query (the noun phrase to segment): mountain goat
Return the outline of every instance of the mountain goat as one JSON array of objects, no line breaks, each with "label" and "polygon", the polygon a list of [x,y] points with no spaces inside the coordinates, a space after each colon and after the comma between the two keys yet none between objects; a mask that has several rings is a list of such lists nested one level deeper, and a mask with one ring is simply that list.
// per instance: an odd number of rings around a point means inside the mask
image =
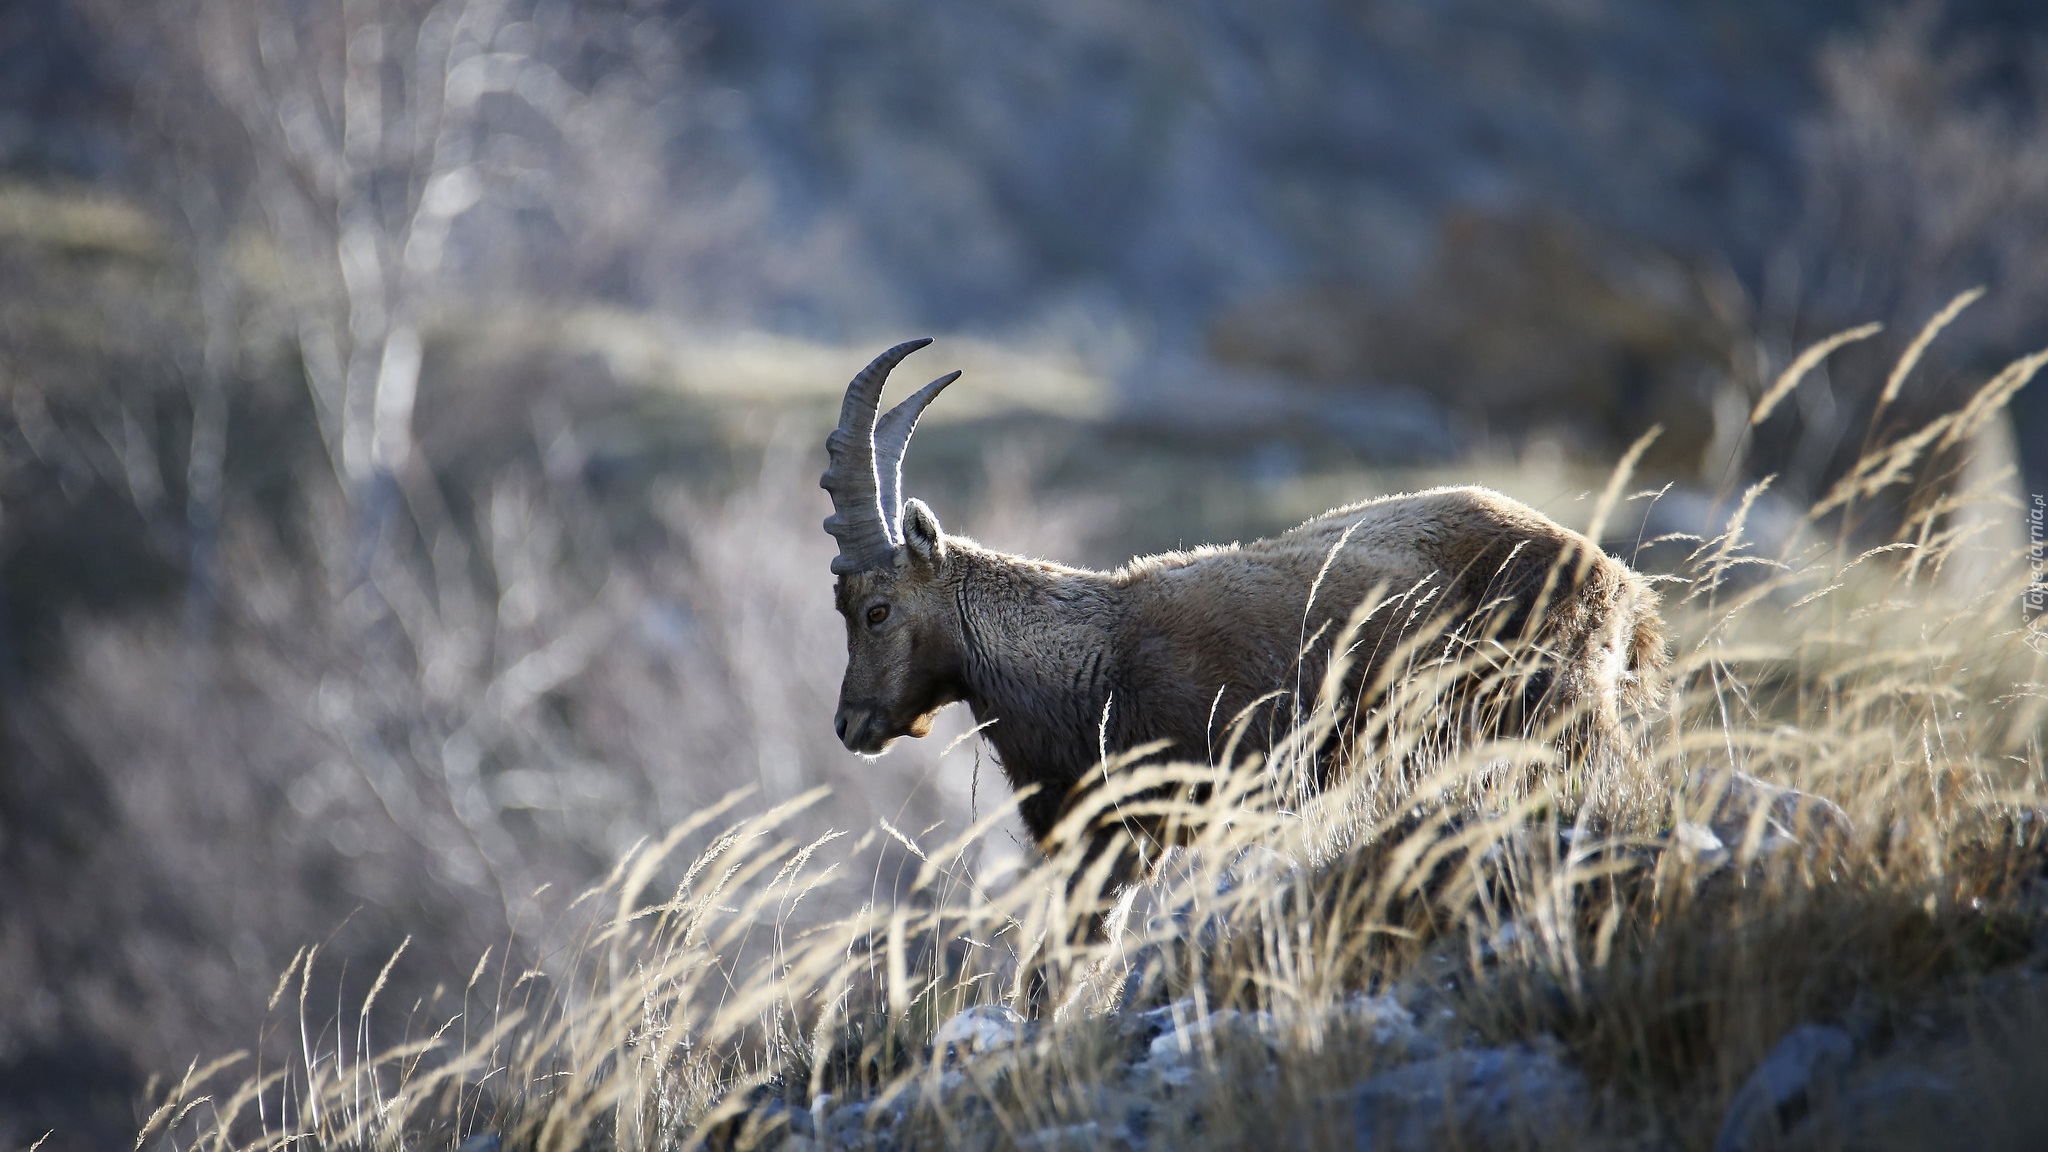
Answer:
[{"label": "mountain goat", "polygon": [[882,385],[896,364],[930,341],[917,339],[885,351],[849,384],[821,483],[836,509],[824,527],[838,541],[836,603],[847,628],[849,657],[834,725],[847,749],[873,755],[900,736],[926,736],[939,708],[966,701],[1014,787],[1038,786],[1021,802],[1021,818],[1042,845],[1107,754],[1158,743],[1160,759],[1212,761],[1235,721],[1238,746],[1258,750],[1281,738],[1312,705],[1340,637],[1348,640],[1342,690],[1347,715],[1318,757],[1325,776],[1395,677],[1431,658],[1465,660],[1447,697],[1469,722],[1508,736],[1548,729],[1581,753],[1621,739],[1622,710],[1652,701],[1666,657],[1655,595],[1644,579],[1581,536],[1508,497],[1476,487],[1442,488],[1339,507],[1271,539],[1138,558],[1113,572],[1090,571],[998,552],[944,531],[926,503],[901,496],[901,459],[921,412],[959,373],[936,379],[885,414],[878,414]]}]

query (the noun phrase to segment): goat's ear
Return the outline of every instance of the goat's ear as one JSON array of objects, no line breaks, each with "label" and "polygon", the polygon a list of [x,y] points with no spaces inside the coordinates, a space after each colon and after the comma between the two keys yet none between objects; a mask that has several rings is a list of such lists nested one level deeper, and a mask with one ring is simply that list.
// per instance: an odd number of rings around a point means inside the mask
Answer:
[{"label": "goat's ear", "polygon": [[901,528],[905,548],[913,561],[928,567],[936,567],[944,562],[946,555],[944,533],[934,513],[920,500],[912,498],[905,502],[901,518]]}]

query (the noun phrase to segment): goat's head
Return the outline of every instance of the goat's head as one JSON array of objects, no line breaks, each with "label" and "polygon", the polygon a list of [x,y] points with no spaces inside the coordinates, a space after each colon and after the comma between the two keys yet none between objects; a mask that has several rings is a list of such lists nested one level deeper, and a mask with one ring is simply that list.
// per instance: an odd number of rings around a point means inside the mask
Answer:
[{"label": "goat's head", "polygon": [[843,744],[857,752],[875,754],[899,736],[925,736],[938,709],[960,698],[962,630],[951,579],[946,538],[934,514],[920,501],[901,497],[901,458],[921,412],[959,373],[942,376],[878,418],[879,399],[888,374],[905,356],[931,342],[927,339],[898,344],[876,359],[848,385],[839,425],[827,439],[829,465],[819,484],[830,494],[835,511],[823,524],[841,547],[831,566],[838,579],[835,598],[848,630],[848,660],[834,725]]}]

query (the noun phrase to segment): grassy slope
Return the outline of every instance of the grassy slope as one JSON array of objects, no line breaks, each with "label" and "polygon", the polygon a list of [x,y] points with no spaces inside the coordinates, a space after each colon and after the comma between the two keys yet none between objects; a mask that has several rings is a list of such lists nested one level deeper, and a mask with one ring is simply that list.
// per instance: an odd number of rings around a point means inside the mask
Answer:
[{"label": "grassy slope", "polygon": [[[985,827],[793,837],[798,802],[741,819],[746,800],[633,853],[581,907],[554,977],[478,983],[416,1007],[415,1040],[378,1057],[321,1029],[265,1054],[257,1080],[246,1063],[170,1088],[149,1132],[182,1145],[400,1144],[490,1131],[521,1147],[671,1148],[701,1131],[721,1143],[783,1140],[790,1117],[766,1101],[871,1100],[866,1138],[917,1146],[1107,1143],[1139,1103],[1154,1146],[1349,1145],[1347,1090],[1422,1051],[1527,1045],[1584,1072],[1584,1104],[1565,1115],[1486,1121],[1465,1135],[1483,1144],[1564,1147],[1708,1147],[1734,1093],[1777,1039],[1798,1023],[1841,1024],[1860,1051],[1843,1092],[1900,1064],[1942,1072],[1959,1091],[1893,1118],[1871,1138],[1914,1147],[1930,1121],[1981,1146],[2021,1146],[2048,1121],[2036,1094],[2043,949],[2041,623],[2023,620],[2016,563],[1989,578],[1938,499],[1992,500],[1950,485],[1922,489],[1898,550],[1857,554],[1820,530],[1768,563],[1745,552],[1737,519],[1666,587],[1679,661],[1671,706],[1645,719],[1640,761],[1557,772],[1538,747],[1485,746],[1430,757],[1427,694],[1391,705],[1339,790],[1290,806],[1238,776],[1189,823],[1200,831],[1108,942],[1088,932],[1101,902],[1069,894],[1070,858],[988,888],[971,865]],[[1852,826],[1839,838],[1809,821],[1781,844],[1760,819],[1709,812],[1711,781],[1729,766],[1841,803]],[[930,1050],[933,1028],[969,1003],[1013,1004],[1039,1016],[1027,1039],[961,1066]],[[1180,1079],[1131,1069],[1154,1035],[1137,1010],[1162,1003],[1197,1024]],[[895,843],[924,863],[893,900],[858,906],[876,848]],[[1362,994],[1394,998],[1417,1023],[1405,1048],[1361,1016]],[[1726,853],[1670,850],[1676,828],[1717,829]],[[310,958],[284,973],[281,1004],[315,976]],[[726,827],[693,862],[676,847]],[[1929,457],[1894,452],[1900,467],[1899,484]],[[1800,1138],[1827,1146],[1840,1135],[1819,1125]],[[1055,993],[1027,993],[1047,973]]]}]

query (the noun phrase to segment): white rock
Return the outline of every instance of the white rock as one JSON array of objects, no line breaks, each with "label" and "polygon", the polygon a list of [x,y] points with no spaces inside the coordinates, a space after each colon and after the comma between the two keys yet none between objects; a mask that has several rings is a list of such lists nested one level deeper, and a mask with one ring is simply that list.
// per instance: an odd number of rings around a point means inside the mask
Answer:
[{"label": "white rock", "polygon": [[1376,1046],[1412,1049],[1429,1046],[1429,1040],[1421,1031],[1413,1013],[1390,993],[1376,996],[1358,993],[1346,999],[1338,1008],[1339,1019],[1346,1024],[1371,1029],[1372,1041]]},{"label": "white rock", "polygon": [[1026,1020],[1012,1009],[999,1005],[976,1005],[959,1012],[941,1024],[933,1035],[933,1050],[944,1061],[969,1059],[995,1049],[1014,1045],[1026,1029]]},{"label": "white rock", "polygon": [[1713,871],[1727,862],[1729,854],[1724,842],[1713,830],[1705,825],[1680,821],[1671,832],[1671,843],[1684,859],[1704,871]]},{"label": "white rock", "polygon": [[1269,1064],[1272,1058],[1272,1018],[1268,1012],[1247,1013],[1228,1009],[1214,1011],[1205,1016],[1188,1020],[1193,1011],[1192,1002],[1185,1001],[1155,1013],[1164,1013],[1179,1007],[1179,1018],[1187,1022],[1177,1025],[1170,1015],[1163,1030],[1149,1042],[1146,1057],[1132,1069],[1136,1073],[1155,1077],[1174,1087],[1187,1084],[1205,1059],[1222,1046],[1241,1051],[1254,1043],[1262,1046]]}]

